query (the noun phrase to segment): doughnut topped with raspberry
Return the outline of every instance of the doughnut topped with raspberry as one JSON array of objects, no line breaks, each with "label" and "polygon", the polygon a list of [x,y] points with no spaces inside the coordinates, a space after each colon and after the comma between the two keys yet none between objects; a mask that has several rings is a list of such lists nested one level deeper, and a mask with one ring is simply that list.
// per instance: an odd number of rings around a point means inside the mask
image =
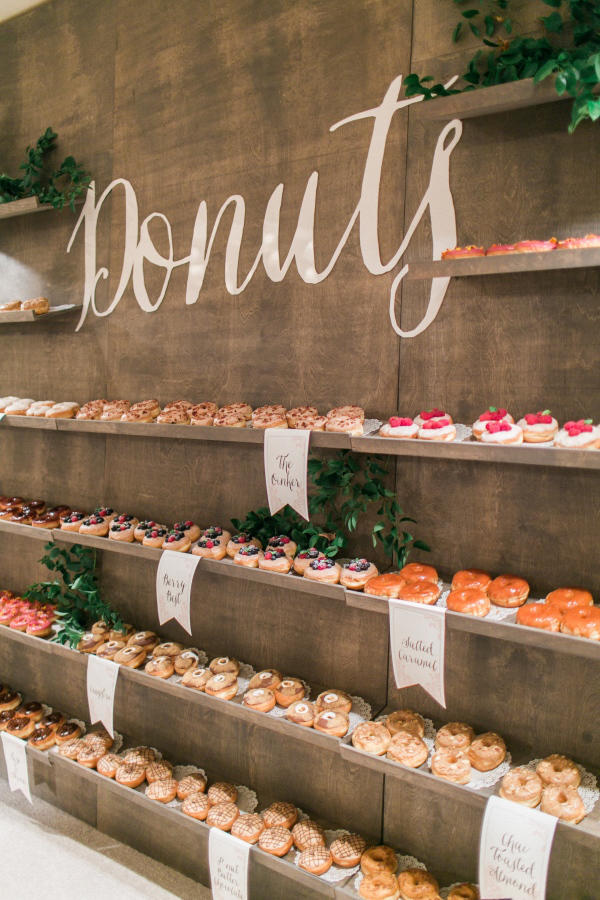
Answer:
[{"label": "doughnut topped with raspberry", "polygon": [[282,558],[286,556],[285,552],[282,548],[269,545],[265,551],[264,555],[264,559],[269,560],[274,560]]},{"label": "doughnut topped with raspberry", "polygon": [[545,410],[540,412],[527,414],[517,423],[523,430],[523,435],[525,443],[533,443],[552,442],[558,430],[558,421],[551,415],[550,410]]},{"label": "doughnut topped with raspberry", "polygon": [[164,543],[168,544],[177,542],[181,540],[185,537],[185,533],[181,531],[174,530],[169,532],[166,537]]},{"label": "doughnut topped with raspberry", "polygon": [[537,240],[526,240],[520,241],[515,244],[515,251],[518,253],[527,253],[552,251],[556,249],[558,242],[556,238],[553,237],[547,241]]},{"label": "doughnut topped with raspberry", "polygon": [[192,542],[197,540],[201,534],[200,528],[192,520],[183,520],[185,521],[176,522],[173,526],[173,531],[179,532],[183,532]]},{"label": "doughnut topped with raspberry", "polygon": [[468,245],[464,247],[456,247],[452,249],[448,249],[442,252],[442,259],[472,258],[473,257],[482,257],[486,255],[483,247],[474,245]]},{"label": "doughnut topped with raspberry", "polygon": [[334,567],[336,564],[333,559],[325,557],[321,557],[313,560],[309,563],[309,567],[314,571],[323,571]]},{"label": "doughnut topped with raspberry", "polygon": [[562,429],[558,431],[554,440],[555,446],[570,449],[592,449],[600,447],[600,427],[592,425],[592,419],[580,420],[575,421],[573,420],[566,422]]},{"label": "doughnut topped with raspberry", "polygon": [[430,410],[423,410],[415,417],[414,422],[420,427],[427,422],[429,422],[441,419],[448,419],[449,423],[453,422],[452,417],[442,409],[434,408]]},{"label": "doughnut topped with raspberry", "polygon": [[80,522],[86,518],[86,514],[81,512],[73,512],[68,515],[61,518],[61,522],[68,523],[66,524]]},{"label": "doughnut topped with raspberry", "polygon": [[268,544],[269,547],[283,547],[291,542],[291,539],[287,536],[283,535],[273,536],[273,537],[269,539]]},{"label": "doughnut topped with raspberry", "polygon": [[106,520],[102,516],[94,514],[85,519],[82,524],[86,526],[96,525],[100,525],[104,524]]},{"label": "doughnut topped with raspberry", "polygon": [[517,425],[512,424],[507,421],[501,421],[499,422],[487,422],[484,430],[481,435],[481,441],[486,443],[509,444],[521,444],[523,441],[523,430]]},{"label": "doughnut topped with raspberry", "polygon": [[162,527],[151,527],[145,530],[144,535],[147,538],[157,538],[161,537],[164,538],[168,533],[167,529]]},{"label": "doughnut topped with raspberry", "polygon": [[423,440],[446,441],[453,441],[456,436],[456,429],[450,417],[443,417],[439,418],[435,417],[423,422],[418,431],[418,438]]},{"label": "doughnut topped with raspberry", "polygon": [[389,438],[411,439],[416,438],[419,428],[418,424],[410,417],[392,416],[381,428],[379,432],[379,436]]},{"label": "doughnut topped with raspberry", "polygon": [[354,572],[362,572],[368,570],[371,564],[366,558],[355,558],[344,564],[343,565],[344,568]]},{"label": "doughnut topped with raspberry", "polygon": [[515,253],[516,249],[514,244],[500,244],[496,243],[491,245],[487,248],[486,252],[486,256],[505,255]]},{"label": "doughnut topped with raspberry", "polygon": [[575,249],[600,247],[600,235],[589,234],[582,238],[569,238],[559,241],[556,249]]},{"label": "doughnut topped with raspberry", "polygon": [[499,408],[491,405],[485,412],[480,415],[473,425],[472,429],[474,437],[478,440],[481,440],[481,436],[485,430],[488,422],[507,422],[511,424],[515,423],[513,417],[509,414],[505,408]]},{"label": "doughnut topped with raspberry", "polygon": [[241,556],[249,556],[249,557],[258,555],[260,551],[256,545],[252,544],[248,544],[240,547],[237,552]]}]

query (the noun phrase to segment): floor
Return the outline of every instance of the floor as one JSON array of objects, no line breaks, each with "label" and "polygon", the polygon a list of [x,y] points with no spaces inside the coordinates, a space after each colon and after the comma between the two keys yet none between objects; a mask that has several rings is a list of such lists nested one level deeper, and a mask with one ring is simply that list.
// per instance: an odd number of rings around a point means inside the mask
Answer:
[{"label": "floor", "polygon": [[28,873],[27,877],[9,877],[2,880],[2,896],[3,900],[52,900],[105,900],[110,897],[120,900],[171,900],[176,897],[185,900],[210,900],[211,892],[197,883],[99,832],[93,828],[37,798],[31,806],[20,792],[11,793],[5,780],[0,780],[0,833],[3,845],[10,858],[10,873]]}]

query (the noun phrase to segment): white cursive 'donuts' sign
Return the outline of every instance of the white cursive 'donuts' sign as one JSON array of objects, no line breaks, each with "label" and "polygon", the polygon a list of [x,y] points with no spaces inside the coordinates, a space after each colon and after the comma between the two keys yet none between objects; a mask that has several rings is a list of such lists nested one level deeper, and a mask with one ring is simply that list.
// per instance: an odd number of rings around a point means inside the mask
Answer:
[{"label": "white cursive 'donuts' sign", "polygon": [[251,845],[216,828],[211,828],[209,834],[209,867],[213,900],[248,900],[248,867]]},{"label": "white cursive 'donuts' sign", "polygon": [[[282,261],[279,234],[284,185],[278,183],[268,200],[264,214],[261,245],[248,272],[238,272],[246,213],[245,199],[239,193],[228,197],[218,211],[211,228],[206,200],[199,203],[188,255],[175,258],[172,226],[164,214],[154,211],[140,222],[136,193],[131,183],[122,177],[112,181],[97,199],[95,181],[90,184],[86,200],[67,246],[69,252],[79,231],[83,225],[85,270],[82,313],[76,330],[81,328],[90,310],[97,316],[108,316],[115,310],[131,281],[138,307],[149,313],[157,311],[164,299],[172,272],[178,267],[187,267],[186,306],[198,303],[214,242],[223,218],[231,219],[225,254],[224,283],[229,295],[239,295],[246,289],[261,263],[268,278],[274,282],[282,282],[293,261],[300,277],[306,284],[318,284],[330,275],[354,228],[358,228],[361,254],[364,265],[371,274],[381,276],[397,268],[424,214],[429,210],[434,259],[439,259],[443,250],[456,245],[456,220],[449,180],[450,155],[461,137],[462,123],[455,119],[444,127],[435,146],[430,181],[419,206],[396,252],[385,262],[381,258],[378,234],[381,176],[388,135],[393,118],[398,111],[421,101],[422,97],[399,99],[403,79],[401,74],[392,81],[378,106],[351,115],[332,125],[330,131],[364,120],[371,123],[371,137],[365,160],[360,196],[329,261],[321,270],[317,270],[315,246],[315,224],[319,173],[315,171],[309,175],[297,218],[297,225],[287,254]],[[115,294],[104,309],[98,309],[96,293],[99,281],[108,279],[109,268],[97,264],[97,228],[106,199],[118,188],[123,190],[125,229],[120,278]],[[412,330],[404,331],[398,325],[395,312],[396,291],[407,271],[405,266],[394,279],[390,295],[390,315],[392,326],[400,337],[413,337],[421,333],[433,322],[441,307],[450,278],[433,279],[428,307],[422,320]],[[163,285],[157,297],[150,298],[145,282],[144,263],[164,269]],[[150,234],[151,222],[162,223],[169,249],[166,257],[157,249]]]},{"label": "white cursive 'donuts' sign", "polygon": [[266,485],[270,512],[272,516],[287,504],[297,511],[304,519],[309,520],[307,492],[307,465],[310,431],[298,429],[273,429],[265,429],[264,444],[264,464]]},{"label": "white cursive 'donuts' sign", "polygon": [[481,896],[493,900],[508,898],[512,900],[545,900],[547,876],[553,839],[558,819],[554,817],[498,797],[491,797],[487,803],[481,832],[479,864],[479,884]]},{"label": "white cursive 'donuts' sign", "polygon": [[1,735],[9,785],[11,791],[15,791],[20,790],[31,804],[32,802],[29,783],[29,778],[26,749],[28,743],[3,731]]},{"label": "white cursive 'donuts' sign", "polygon": [[157,604],[159,623],[161,625],[170,620],[174,619],[180,623],[187,633],[191,635],[190,604],[192,583],[195,571],[201,557],[191,554],[165,550],[161,556],[157,570],[156,582]]},{"label": "white cursive 'donuts' sign", "polygon": [[399,689],[417,684],[422,686],[427,692],[445,708],[445,608],[436,607],[389,599],[389,612],[390,641],[394,674],[396,685]]},{"label": "white cursive 'donuts' sign", "polygon": [[113,723],[115,690],[119,669],[119,665],[107,659],[88,654],[87,677],[87,694],[90,718],[92,724],[99,722],[103,724],[111,736],[114,737]]}]

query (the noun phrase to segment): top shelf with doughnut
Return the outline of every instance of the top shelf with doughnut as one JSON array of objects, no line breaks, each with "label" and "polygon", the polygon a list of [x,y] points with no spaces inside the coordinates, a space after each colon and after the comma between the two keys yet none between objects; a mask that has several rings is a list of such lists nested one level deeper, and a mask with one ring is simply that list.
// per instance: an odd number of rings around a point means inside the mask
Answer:
[{"label": "top shelf with doughnut", "polygon": [[534,271],[565,270],[600,266],[600,247],[584,247],[578,249],[505,254],[442,259],[438,260],[420,260],[409,264],[407,279],[420,280],[441,277],[463,277],[521,273]]},{"label": "top shelf with doughnut", "polygon": [[[0,312],[0,325],[5,325],[47,321],[47,319],[63,316],[81,307],[75,304],[59,305],[61,306],[50,307],[47,312],[39,314],[32,309],[18,309]],[[0,206],[0,213],[3,207]]]}]

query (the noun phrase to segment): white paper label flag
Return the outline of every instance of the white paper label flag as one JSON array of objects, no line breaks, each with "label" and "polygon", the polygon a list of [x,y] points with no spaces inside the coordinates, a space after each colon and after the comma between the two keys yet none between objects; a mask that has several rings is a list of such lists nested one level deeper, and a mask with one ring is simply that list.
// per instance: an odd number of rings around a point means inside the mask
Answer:
[{"label": "white paper label flag", "polygon": [[191,587],[195,571],[201,557],[187,553],[165,550],[161,556],[157,570],[156,585],[158,618],[160,626],[169,620],[176,619],[187,632],[191,636],[190,607]]},{"label": "white paper label flag", "polygon": [[419,684],[445,708],[445,608],[422,605],[389,599],[389,612],[390,641],[395,681],[399,689],[413,685]]},{"label": "white paper label flag", "polygon": [[491,797],[487,803],[481,831],[479,862],[479,883],[481,894],[487,900],[499,900],[504,897],[513,900],[543,900],[546,896],[546,883],[552,845],[558,819],[554,817],[498,797]]},{"label": "white paper label flag", "polygon": [[269,508],[272,515],[288,504],[308,521],[309,517],[307,491],[307,464],[310,435],[310,431],[301,429],[283,429],[271,428],[264,431],[264,466]]},{"label": "white paper label flag", "polygon": [[116,684],[119,671],[119,665],[107,659],[100,658],[88,653],[87,680],[87,695],[91,724],[102,722],[110,735],[114,737],[113,723],[114,699]]},{"label": "white paper label flag", "polygon": [[2,731],[1,735],[7,771],[8,780],[11,791],[15,791],[20,790],[31,804],[32,801],[29,784],[29,777],[26,752],[27,742],[6,733]]},{"label": "white paper label flag", "polygon": [[248,900],[248,871],[250,844],[216,828],[212,828],[209,833],[209,867],[213,900]]}]

